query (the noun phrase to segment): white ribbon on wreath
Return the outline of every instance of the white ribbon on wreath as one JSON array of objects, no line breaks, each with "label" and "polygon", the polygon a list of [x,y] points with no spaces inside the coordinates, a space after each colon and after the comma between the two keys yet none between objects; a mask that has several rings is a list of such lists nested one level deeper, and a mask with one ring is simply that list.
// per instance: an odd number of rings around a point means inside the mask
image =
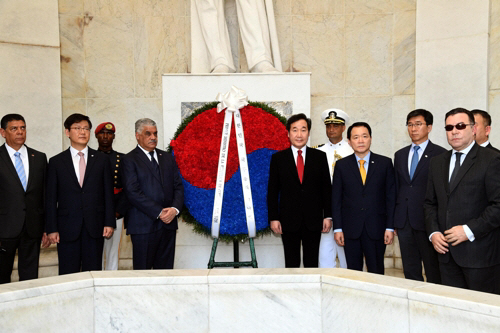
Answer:
[{"label": "white ribbon on wreath", "polygon": [[227,161],[232,120],[234,116],[239,162],[242,184],[246,218],[249,238],[256,237],[256,229],[248,165],[243,128],[241,118],[240,109],[248,104],[248,98],[245,91],[234,86],[232,86],[231,90],[224,94],[219,93],[215,99],[220,102],[217,106],[217,112],[219,113],[225,109],[225,116],[222,134],[219,158],[213,211],[211,232],[213,238],[218,238],[219,235],[222,207]]}]

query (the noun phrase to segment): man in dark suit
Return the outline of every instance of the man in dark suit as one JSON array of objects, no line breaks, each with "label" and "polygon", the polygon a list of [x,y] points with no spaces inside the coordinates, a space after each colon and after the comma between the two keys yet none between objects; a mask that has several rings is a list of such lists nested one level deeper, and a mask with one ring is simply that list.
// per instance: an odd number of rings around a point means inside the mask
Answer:
[{"label": "man in dark suit", "polygon": [[174,265],[176,233],[178,227],[177,216],[182,208],[184,190],[177,166],[171,154],[156,148],[158,136],[156,124],[152,119],[143,118],[136,121],[135,129],[138,146],[126,155],[123,164],[124,190],[131,205],[127,217],[127,234],[130,234],[133,247],[133,269],[172,269]]},{"label": "man in dark suit", "polygon": [[500,152],[497,148],[493,147],[489,141],[489,135],[491,131],[491,117],[488,112],[483,110],[475,109],[471,111],[475,118],[476,131],[475,140],[478,145],[495,150],[495,151]]},{"label": "man in dark suit", "polygon": [[50,245],[44,230],[44,197],[47,162],[46,155],[24,145],[26,138],[26,124],[24,118],[18,114],[7,114],[1,120],[1,134],[5,139],[5,144],[0,147],[0,283],[10,283],[16,251],[18,251],[18,266],[19,280],[37,279],[38,275],[38,269],[41,239],[43,248]]},{"label": "man in dark suit", "polygon": [[391,159],[371,152],[371,128],[367,123],[359,122],[353,124],[348,128],[347,137],[355,153],[338,161],[335,166],[332,188],[332,206],[335,240],[339,246],[344,246],[348,268],[362,271],[363,267],[363,256],[365,257],[367,269],[373,273],[384,274],[384,256],[386,245],[392,244],[394,235],[394,226],[395,188],[394,171]]},{"label": "man in dark suit", "polygon": [[87,146],[92,125],[88,117],[81,114],[72,114],[64,121],[65,133],[70,140],[70,148],[50,159],[47,178],[46,205],[46,231],[52,244],[57,243],[60,275],[83,271],[102,270],[102,257],[104,238],[110,238],[116,225],[113,198],[113,189],[112,178],[108,160],[106,156]]},{"label": "man in dark suit", "polygon": [[271,229],[277,234],[281,234],[284,249],[285,267],[300,267],[301,261],[300,251],[302,242],[304,267],[318,267],[318,260],[321,232],[328,232],[331,227],[331,193],[330,189],[331,183],[326,153],[306,146],[309,136],[312,121],[303,114],[299,114],[289,117],[286,127],[292,147],[273,154],[271,160],[268,187],[268,213]]},{"label": "man in dark suit", "polygon": [[413,143],[401,149],[395,153],[394,163],[396,178],[396,204],[394,222],[399,240],[404,273],[406,278],[415,280],[424,281],[422,273],[422,261],[424,265],[427,282],[441,283],[437,254],[428,239],[425,229],[425,220],[422,207],[424,201],[427,183],[429,165],[431,158],[447,151],[440,146],[433,144],[428,137],[432,129],[433,116],[428,110],[418,109],[410,112],[407,117],[407,123],[408,133]]},{"label": "man in dark suit", "polygon": [[430,164],[428,184],[424,206],[427,232],[438,255],[442,283],[451,286],[487,292],[500,293],[500,154],[490,149],[481,147],[474,142],[475,127],[473,113],[461,107],[448,112],[445,117],[447,139],[453,149],[432,159]]}]

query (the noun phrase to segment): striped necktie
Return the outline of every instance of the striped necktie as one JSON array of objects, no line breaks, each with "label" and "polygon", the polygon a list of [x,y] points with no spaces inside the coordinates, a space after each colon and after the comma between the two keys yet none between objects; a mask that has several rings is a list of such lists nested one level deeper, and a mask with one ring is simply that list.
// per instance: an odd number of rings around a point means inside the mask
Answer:
[{"label": "striped necktie", "polygon": [[26,176],[24,166],[19,152],[17,152],[14,154],[15,158],[15,168],[24,189],[26,192],[27,185]]}]

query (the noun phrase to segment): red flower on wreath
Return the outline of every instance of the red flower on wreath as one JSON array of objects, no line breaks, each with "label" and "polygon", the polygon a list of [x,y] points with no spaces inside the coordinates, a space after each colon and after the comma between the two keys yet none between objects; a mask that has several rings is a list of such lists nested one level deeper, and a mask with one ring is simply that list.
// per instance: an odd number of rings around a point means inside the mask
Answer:
[{"label": "red flower on wreath", "polygon": [[[225,112],[217,113],[217,109],[213,108],[202,113],[193,119],[176,139],[171,141],[170,146],[174,149],[177,163],[184,179],[193,185],[202,188],[215,188],[221,141]],[[247,155],[260,148],[265,147],[272,150],[281,150],[290,147],[286,130],[279,119],[259,108],[248,105],[240,110],[244,133]],[[234,121],[231,130],[226,172],[226,182],[236,172],[239,166],[234,125]],[[200,132],[200,128],[205,129]]]}]

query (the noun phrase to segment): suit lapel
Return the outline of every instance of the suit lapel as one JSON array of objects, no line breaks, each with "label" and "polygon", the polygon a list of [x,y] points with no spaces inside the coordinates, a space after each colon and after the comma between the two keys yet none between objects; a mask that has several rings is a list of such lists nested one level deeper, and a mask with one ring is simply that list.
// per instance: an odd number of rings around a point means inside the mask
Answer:
[{"label": "suit lapel", "polygon": [[163,170],[165,170],[166,166],[165,167],[165,162],[163,158],[163,153],[156,149],[156,153],[157,153],[159,167],[160,173],[160,181],[163,185]]},{"label": "suit lapel", "polygon": [[479,145],[475,144],[466,156],[463,163],[462,164],[454,181],[453,184],[450,184],[450,193],[453,191],[470,168],[474,165],[478,148],[478,146]]},{"label": "suit lapel", "polygon": [[401,164],[397,167],[401,167],[403,169],[403,173],[402,173],[406,182],[409,184],[411,183],[408,166],[408,160],[411,148],[411,144],[410,146],[405,147],[401,154],[401,155],[406,158],[401,159],[401,163],[398,164]]},{"label": "suit lapel", "polygon": [[377,163],[376,163],[378,159],[377,160],[377,155],[372,152],[371,152],[370,156],[370,160],[367,162],[369,163],[366,181],[365,182],[365,187],[373,177],[374,172],[376,172],[376,167],[378,167]]},{"label": "suit lapel", "polygon": [[6,149],[5,144],[0,147],[0,157],[3,161],[7,168],[12,174],[12,175],[16,180],[17,178],[17,182],[23,191],[24,191],[21,181],[13,163],[12,160],[8,154],[7,147]]},{"label": "suit lapel", "polygon": [[[296,163],[292,149],[291,148],[288,148],[286,159],[290,162],[286,162],[291,166],[290,170],[294,176],[295,181],[300,185],[301,184],[300,181],[298,174]],[[305,173],[305,166],[306,162],[304,165],[304,175]]]},{"label": "suit lapel", "polygon": [[429,141],[426,148],[423,152],[422,156],[419,161],[413,177],[414,180],[416,178],[419,172],[427,166],[430,160],[429,156],[432,152],[433,150],[433,146],[432,142]]},{"label": "suit lapel", "polygon": [[451,157],[451,152],[453,151],[449,150],[443,157],[444,161],[442,164],[442,177],[441,177],[445,188],[448,195],[450,194],[449,177],[449,168]]},{"label": "suit lapel", "polygon": [[98,152],[90,148],[88,148],[88,152],[87,161],[84,178],[83,185],[82,187],[84,187],[87,181],[91,174],[91,171],[93,167],[95,165],[96,157],[96,153]]},{"label": "suit lapel", "polygon": [[[150,171],[153,176],[161,183],[161,180],[158,175],[154,169],[152,164],[151,161],[142,150],[142,149],[138,147],[137,146],[135,151],[138,156],[139,160],[141,160],[146,166]],[[161,166],[160,169],[161,171]]]},{"label": "suit lapel", "polygon": [[363,186],[363,184],[361,176],[359,169],[358,163],[355,156],[356,156],[354,153],[346,157],[349,161],[351,171],[353,172],[354,176],[357,180],[359,183],[359,185]]},{"label": "suit lapel", "polygon": [[29,163],[29,178],[27,184],[27,190],[26,190],[27,192],[29,188],[35,173],[35,155],[31,149],[27,147],[27,151]]},{"label": "suit lapel", "polygon": [[64,152],[63,153],[63,157],[62,159],[65,164],[66,164],[66,167],[68,170],[72,170],[68,173],[70,173],[71,177],[77,186],[80,187],[80,185],[77,178],[73,161],[71,154],[70,148],[69,148]]}]

